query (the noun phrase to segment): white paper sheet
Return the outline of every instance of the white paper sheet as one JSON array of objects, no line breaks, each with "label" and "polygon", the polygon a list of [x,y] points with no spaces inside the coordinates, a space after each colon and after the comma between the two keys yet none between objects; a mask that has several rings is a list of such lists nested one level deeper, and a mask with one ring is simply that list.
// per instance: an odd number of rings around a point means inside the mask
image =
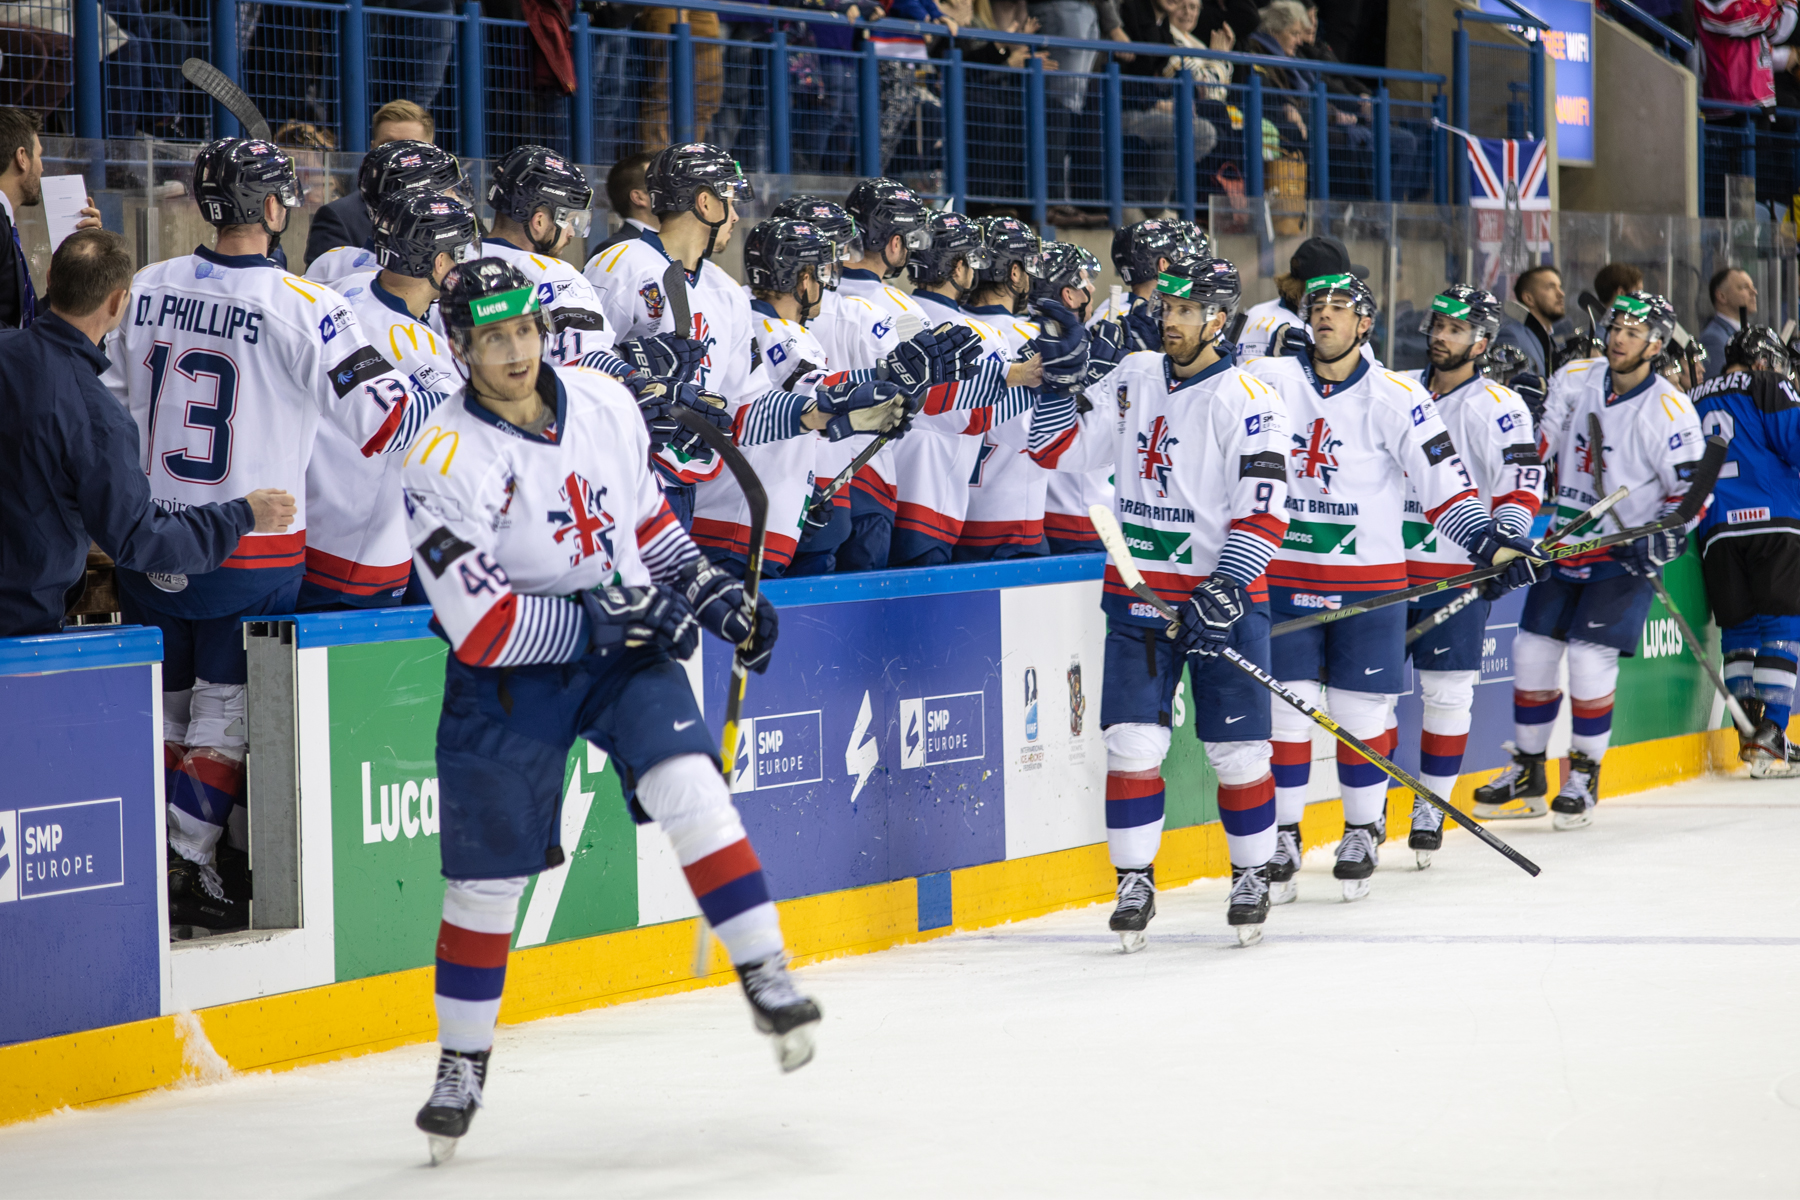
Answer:
[{"label": "white paper sheet", "polygon": [[58,176],[46,176],[41,180],[46,222],[53,253],[63,240],[75,231],[77,223],[82,219],[81,211],[87,204],[87,183],[84,176],[77,174]]}]

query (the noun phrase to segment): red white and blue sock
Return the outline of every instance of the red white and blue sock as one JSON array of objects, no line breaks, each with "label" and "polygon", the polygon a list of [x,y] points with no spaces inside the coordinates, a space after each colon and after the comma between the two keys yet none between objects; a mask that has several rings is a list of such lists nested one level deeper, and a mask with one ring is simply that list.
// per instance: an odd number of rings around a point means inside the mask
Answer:
[{"label": "red white and blue sock", "polygon": [[[1339,741],[1337,749],[1337,766],[1345,823],[1349,825],[1380,824],[1385,813],[1389,777],[1383,770],[1344,743]],[[1351,691],[1330,687],[1327,691],[1329,711],[1343,728],[1383,755],[1391,758],[1398,734],[1387,726],[1392,706],[1386,694]]]},{"label": "red white and blue sock", "polygon": [[492,1045],[504,984],[509,948],[526,877],[448,881],[436,949],[435,1002],[439,1024],[439,1042],[445,1049],[469,1053],[487,1050]]},{"label": "red white and blue sock", "polygon": [[1274,853],[1276,838],[1275,780],[1269,766],[1270,748],[1266,741],[1206,744],[1206,751],[1219,779],[1217,801],[1231,862],[1234,867],[1255,867],[1267,863]]},{"label": "red white and blue sock", "polygon": [[1165,785],[1160,773],[1160,763],[1143,766],[1141,760],[1118,759],[1110,755],[1106,782],[1105,815],[1110,861],[1115,868],[1143,868],[1153,862],[1159,848],[1165,817]]},{"label": "red white and blue sock", "polygon": [[1474,690],[1479,675],[1478,671],[1419,671],[1419,676],[1423,705],[1420,769],[1420,780],[1441,799],[1449,800],[1459,777],[1471,725]]}]

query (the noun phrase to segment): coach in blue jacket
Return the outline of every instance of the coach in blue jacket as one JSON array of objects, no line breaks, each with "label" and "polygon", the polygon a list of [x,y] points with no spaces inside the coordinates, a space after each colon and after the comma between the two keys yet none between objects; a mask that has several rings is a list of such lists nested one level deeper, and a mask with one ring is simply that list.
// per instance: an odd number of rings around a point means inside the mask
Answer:
[{"label": "coach in blue jacket", "polygon": [[283,490],[253,491],[243,499],[170,513],[152,504],[135,422],[98,379],[108,363],[98,344],[124,318],[134,260],[117,234],[89,229],[67,237],[51,259],[49,308],[28,329],[0,331],[0,637],[55,633],[62,628],[69,592],[83,581],[90,540],[123,565],[143,572],[202,573],[218,568],[246,532],[284,532],[295,516],[294,498]]}]

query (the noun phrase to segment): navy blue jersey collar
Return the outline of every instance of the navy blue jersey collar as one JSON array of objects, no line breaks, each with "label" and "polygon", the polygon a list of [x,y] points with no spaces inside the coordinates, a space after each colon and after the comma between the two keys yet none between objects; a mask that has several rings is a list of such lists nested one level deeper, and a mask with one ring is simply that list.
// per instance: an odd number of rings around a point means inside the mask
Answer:
[{"label": "navy blue jersey collar", "polygon": [[195,255],[215,265],[234,268],[273,268],[277,265],[269,258],[259,255],[223,255],[212,249],[204,246],[196,246]]},{"label": "navy blue jersey collar", "polygon": [[754,297],[751,301],[751,307],[753,312],[766,317],[779,320],[783,319],[773,305],[767,301]]},{"label": "navy blue jersey collar", "polygon": [[984,316],[996,316],[1010,319],[1016,315],[1013,311],[1000,304],[995,304],[968,308],[963,311],[973,315]]},{"label": "navy blue jersey collar", "polygon": [[1618,393],[1614,390],[1612,374],[1609,366],[1608,377],[1608,395],[1605,403],[1608,408],[1640,395],[1648,389],[1656,381],[1658,377],[1654,369],[1648,372],[1644,380],[1628,392]]},{"label": "navy blue jersey collar", "polygon": [[1172,362],[1166,354],[1162,357],[1166,384],[1171,392],[1182,390],[1190,386],[1217,376],[1232,365],[1232,359],[1222,356],[1215,363],[1192,376],[1185,379],[1179,379],[1174,375]]},{"label": "navy blue jersey collar", "polygon": [[1315,371],[1309,367],[1307,374],[1313,386],[1320,396],[1324,397],[1349,388],[1361,380],[1368,370],[1368,361],[1360,357],[1360,346],[1357,350],[1357,365],[1346,379],[1341,381],[1329,381],[1320,379]]},{"label": "navy blue jersey collar", "polygon": [[537,387],[540,398],[554,409],[555,419],[542,435],[532,433],[505,420],[480,403],[471,386],[465,387],[463,397],[465,410],[477,418],[502,431],[524,440],[553,445],[559,444],[561,432],[565,427],[567,405],[565,388],[548,362],[541,364]]},{"label": "navy blue jersey collar", "polygon": [[79,355],[87,360],[93,367],[97,375],[105,371],[110,365],[109,359],[88,336],[52,311],[44,311],[29,328],[29,332]]},{"label": "navy blue jersey collar", "polygon": [[522,248],[515,245],[507,239],[494,236],[489,236],[484,239],[485,242],[495,244],[517,252],[523,252]]},{"label": "navy blue jersey collar", "polygon": [[928,302],[946,307],[955,313],[960,314],[964,312],[959,302],[943,295],[927,290],[920,290],[913,293],[914,299],[922,302]]},{"label": "navy blue jersey collar", "polygon": [[370,282],[371,294],[384,305],[409,320],[418,320],[422,319],[413,316],[404,301],[383,287],[379,282],[379,276]]},{"label": "navy blue jersey collar", "polygon": [[882,276],[872,270],[845,268],[841,272],[841,279],[855,279],[879,284],[884,282]]},{"label": "navy blue jersey collar", "polygon": [[1443,393],[1439,393],[1432,389],[1431,382],[1432,373],[1428,368],[1423,386],[1437,399],[1448,397],[1477,382],[1485,382],[1485,378],[1480,370],[1476,370],[1467,380]]}]

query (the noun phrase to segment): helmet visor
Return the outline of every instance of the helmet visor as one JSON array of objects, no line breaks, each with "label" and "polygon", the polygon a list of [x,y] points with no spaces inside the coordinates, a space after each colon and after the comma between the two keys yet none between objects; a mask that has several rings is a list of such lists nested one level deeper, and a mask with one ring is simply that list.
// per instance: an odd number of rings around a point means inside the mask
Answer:
[{"label": "helmet visor", "polygon": [[921,225],[910,229],[899,231],[905,249],[909,251],[925,250],[932,246],[932,237],[929,229]]},{"label": "helmet visor", "polygon": [[968,248],[961,253],[967,266],[976,271],[986,270],[993,265],[994,255],[991,249],[982,245],[976,245]]},{"label": "helmet visor", "polygon": [[1420,331],[1431,341],[1442,341],[1454,349],[1467,349],[1477,339],[1484,336],[1467,321],[1433,311],[1426,313],[1420,324]]},{"label": "helmet visor", "polygon": [[864,243],[861,231],[853,232],[847,239],[836,242],[838,261],[845,262],[860,260],[864,255]]},{"label": "helmet visor", "polygon": [[720,199],[744,204],[754,199],[754,191],[750,181],[742,174],[741,165],[734,163],[738,173],[733,176],[721,178],[705,184]]},{"label": "helmet visor", "polygon": [[839,262],[835,261],[816,263],[814,267],[818,281],[823,288],[836,291],[841,278],[841,268]]},{"label": "helmet visor", "polygon": [[591,210],[584,208],[580,209],[558,206],[553,213],[553,221],[557,226],[569,229],[573,236],[584,239],[588,237],[591,229]]}]

